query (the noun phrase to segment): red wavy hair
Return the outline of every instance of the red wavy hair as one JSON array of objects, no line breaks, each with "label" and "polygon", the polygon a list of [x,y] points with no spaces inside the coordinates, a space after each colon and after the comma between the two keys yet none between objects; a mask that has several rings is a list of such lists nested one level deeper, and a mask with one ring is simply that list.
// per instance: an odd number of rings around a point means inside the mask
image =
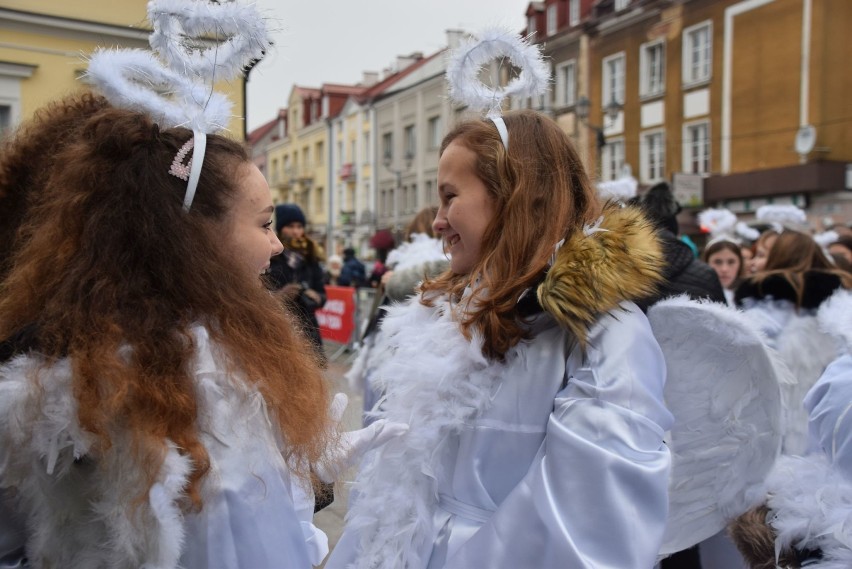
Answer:
[{"label": "red wavy hair", "polygon": [[[202,324],[227,357],[231,372],[257,387],[280,427],[295,468],[318,461],[332,436],[328,416],[329,391],[309,348],[278,301],[221,246],[229,210],[238,190],[238,165],[251,161],[243,145],[221,136],[209,135],[203,169],[190,213],[181,210],[186,182],[168,174],[171,161],[193,132],[183,128],[161,130],[143,114],[106,107],[90,116],[64,145],[46,176],[43,190],[35,193],[21,230],[21,247],[17,250],[0,299],[0,338],[7,338],[23,329],[34,329],[36,345],[48,364],[66,356],[72,364],[74,394],[82,427],[99,438],[95,452],[109,449],[112,432],[129,431],[141,467],[151,484],[163,461],[167,438],[192,459],[194,467],[187,490],[192,507],[201,507],[200,483],[209,469],[209,456],[199,437],[197,422],[199,412],[192,369],[195,348],[190,328]],[[309,472],[297,471],[306,481]]]},{"label": "red wavy hair", "polygon": [[518,299],[527,288],[536,286],[546,273],[555,244],[597,217],[601,209],[581,161],[570,139],[551,119],[535,111],[522,110],[506,113],[503,117],[508,130],[510,143],[507,152],[492,121],[488,119],[477,119],[460,123],[444,137],[441,147],[441,155],[453,141],[476,153],[475,170],[494,202],[494,216],[483,235],[482,256],[469,274],[455,274],[449,271],[421,284],[423,304],[433,305],[439,296],[446,295],[453,301],[459,301],[465,288],[478,276],[479,280],[461,323],[462,332],[469,338],[474,330],[483,336],[483,354],[492,359],[502,360],[508,350],[526,336],[516,308]]}]

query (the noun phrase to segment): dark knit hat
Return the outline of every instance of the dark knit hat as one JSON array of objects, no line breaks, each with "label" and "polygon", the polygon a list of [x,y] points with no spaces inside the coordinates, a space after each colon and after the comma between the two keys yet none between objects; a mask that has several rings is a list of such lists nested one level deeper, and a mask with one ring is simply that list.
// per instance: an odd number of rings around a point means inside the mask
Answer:
[{"label": "dark knit hat", "polygon": [[641,207],[645,214],[657,227],[667,229],[676,235],[679,229],[676,217],[682,208],[675,198],[668,183],[662,182],[653,186],[645,193],[630,200],[629,204]]},{"label": "dark knit hat", "polygon": [[303,226],[306,225],[306,219],[300,207],[295,204],[280,204],[275,206],[275,221],[276,233],[280,232],[281,228],[295,222],[300,222]]}]

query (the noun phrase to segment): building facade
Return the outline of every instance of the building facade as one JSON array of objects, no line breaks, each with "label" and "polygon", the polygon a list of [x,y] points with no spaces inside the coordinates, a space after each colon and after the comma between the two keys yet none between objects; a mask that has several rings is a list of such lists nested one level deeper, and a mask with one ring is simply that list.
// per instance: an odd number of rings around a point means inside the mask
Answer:
[{"label": "building facade", "polygon": [[[79,80],[86,68],[85,57],[97,48],[148,48],[149,25],[146,19],[146,0],[84,0],[73,2],[59,2],[48,0],[5,0],[0,8],[0,133],[8,131],[48,102],[78,90],[85,85]],[[216,89],[226,93],[233,102],[235,117],[229,126],[230,135],[243,140],[245,133],[243,117],[245,96],[243,79],[216,85]]]}]

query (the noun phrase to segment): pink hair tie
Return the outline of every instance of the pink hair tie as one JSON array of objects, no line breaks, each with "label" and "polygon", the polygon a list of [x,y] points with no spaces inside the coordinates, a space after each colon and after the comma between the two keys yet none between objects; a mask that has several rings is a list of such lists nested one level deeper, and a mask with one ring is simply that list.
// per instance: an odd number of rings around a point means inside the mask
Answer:
[{"label": "pink hair tie", "polygon": [[185,181],[189,181],[190,169],[190,164],[185,164],[184,161],[188,153],[194,146],[194,136],[186,141],[177,153],[169,169],[169,174],[179,178]]}]

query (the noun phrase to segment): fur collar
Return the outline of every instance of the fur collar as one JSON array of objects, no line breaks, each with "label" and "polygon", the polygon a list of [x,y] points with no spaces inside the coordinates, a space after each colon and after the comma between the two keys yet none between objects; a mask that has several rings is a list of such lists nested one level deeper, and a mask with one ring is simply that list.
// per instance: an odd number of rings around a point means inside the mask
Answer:
[{"label": "fur collar", "polygon": [[774,300],[785,300],[806,309],[816,309],[838,289],[842,287],[841,279],[836,275],[829,272],[811,270],[803,273],[803,291],[801,304],[799,304],[795,289],[787,279],[777,274],[769,276],[759,283],[751,279],[745,281],[737,288],[736,298],[738,305],[743,299],[750,298],[757,300],[762,300],[770,298]]},{"label": "fur collar", "polygon": [[638,300],[651,296],[661,281],[665,263],[661,245],[654,227],[636,207],[607,206],[603,213],[603,219],[598,229],[576,231],[558,251],[555,261],[537,292],[540,305],[583,343],[590,325],[602,314],[612,311],[624,300]]}]

